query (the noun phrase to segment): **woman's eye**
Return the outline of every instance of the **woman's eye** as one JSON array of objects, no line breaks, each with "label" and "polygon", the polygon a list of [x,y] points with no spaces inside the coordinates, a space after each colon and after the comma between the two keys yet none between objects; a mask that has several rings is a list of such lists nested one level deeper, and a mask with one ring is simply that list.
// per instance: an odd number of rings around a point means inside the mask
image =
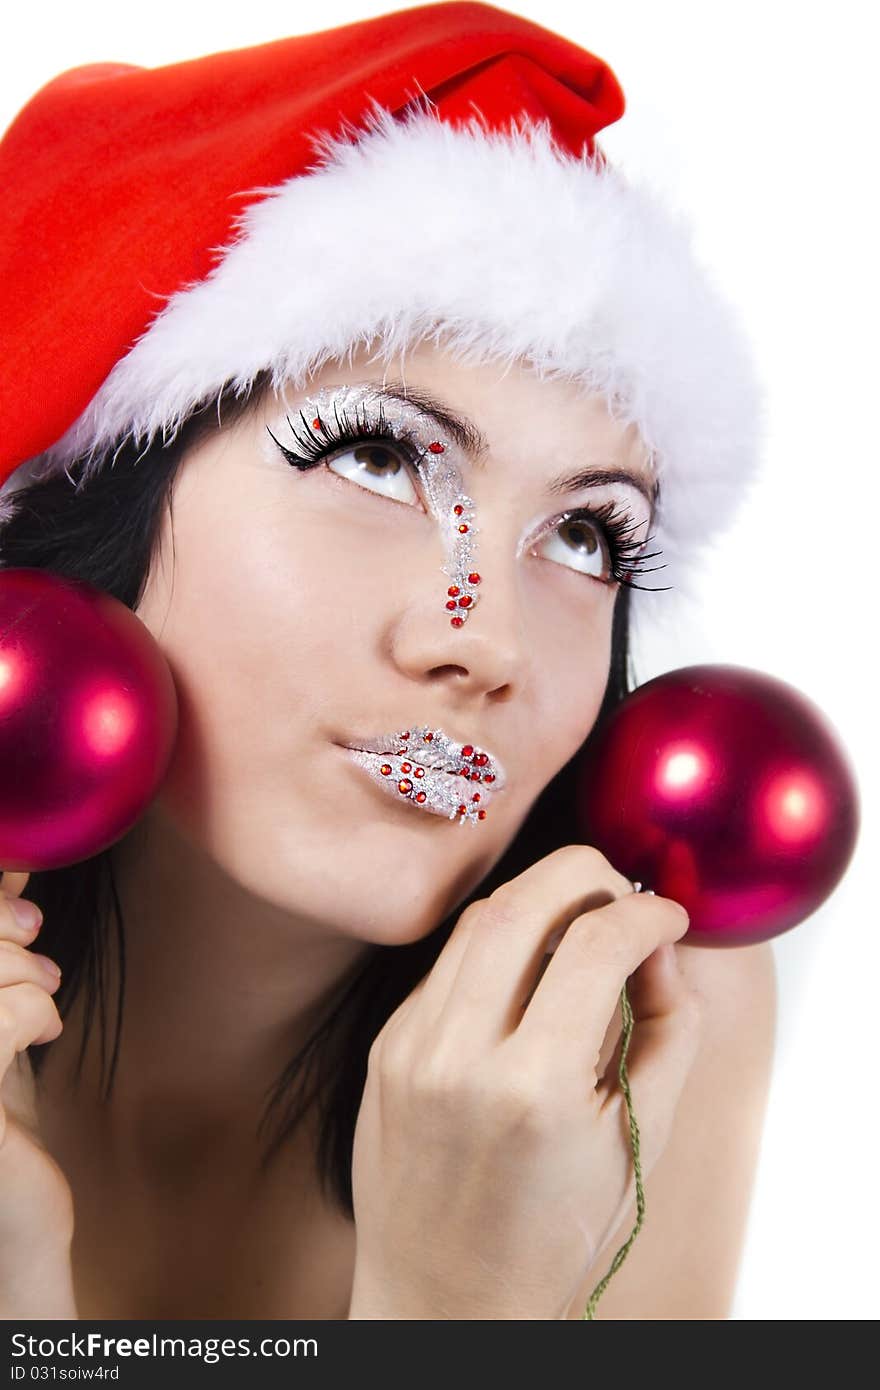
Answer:
[{"label": "woman's eye", "polygon": [[[325,460],[326,466],[343,477],[378,495],[407,504],[419,504],[419,497],[412,480],[412,470],[415,466],[399,445],[368,439],[347,446]],[[544,557],[604,582],[610,580],[612,573],[612,560],[607,539],[599,522],[577,515],[563,519],[541,544]]]},{"label": "woman's eye", "polygon": [[407,496],[395,496],[394,490],[405,486],[409,493],[409,499],[418,502],[418,496],[411,480],[410,465],[399,450],[386,443],[374,441],[366,441],[350,446],[326,461],[326,466],[346,478],[379,495],[406,502]]},{"label": "woman's eye", "polygon": [[556,553],[544,556],[578,571],[602,580],[610,577],[612,565],[608,545],[600,525],[583,517],[564,519],[542,544],[546,546],[555,546]]}]

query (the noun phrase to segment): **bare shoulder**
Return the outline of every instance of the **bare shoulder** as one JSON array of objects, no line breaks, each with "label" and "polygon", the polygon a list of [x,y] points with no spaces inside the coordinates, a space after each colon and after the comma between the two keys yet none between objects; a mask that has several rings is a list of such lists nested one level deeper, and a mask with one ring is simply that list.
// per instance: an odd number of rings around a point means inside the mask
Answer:
[{"label": "bare shoulder", "polygon": [[705,1000],[704,1046],[728,1043],[742,1049],[745,1055],[753,1054],[757,1064],[774,1051],[777,996],[776,964],[772,943],[762,942],[751,946],[713,949],[680,943],[676,946],[677,963],[690,984]]},{"label": "bare shoulder", "polygon": [[[704,1002],[703,1040],[676,1110],[672,1133],[663,1153],[644,1182],[645,1215],[641,1231],[598,1302],[596,1320],[716,1320],[728,1318],[733,1299],[757,1166],[775,1053],[777,990],[775,956],[771,942],[718,950],[679,943],[675,950],[683,973]],[[597,1259],[567,1317],[580,1320],[592,1292],[636,1223],[635,1194],[628,1213]],[[600,1061],[614,1049],[622,1027],[618,1008]]]}]

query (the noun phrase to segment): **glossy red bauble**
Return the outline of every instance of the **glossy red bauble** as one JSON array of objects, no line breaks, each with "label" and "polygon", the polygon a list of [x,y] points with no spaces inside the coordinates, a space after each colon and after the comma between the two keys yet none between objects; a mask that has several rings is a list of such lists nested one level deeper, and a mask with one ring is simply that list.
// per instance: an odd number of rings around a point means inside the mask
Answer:
[{"label": "glossy red bauble", "polygon": [[177,697],[170,669],[148,629],[125,604],[83,581],[66,579],[37,568],[0,569],[0,870],[36,871],[61,867],[91,857],[125,835],[158,791],[169,763],[177,730]]},{"label": "glossy red bauble", "polygon": [[686,940],[712,946],[738,946],[771,938],[803,921],[825,900],[843,875],[854,849],[858,827],[858,801],[855,779],[838,738],[822,713],[795,688],[766,674],[738,666],[702,665],[672,671],[646,683],[625,699],[597,734],[578,766],[576,795],[579,836],[597,846],[620,872],[686,907],[691,919]]}]

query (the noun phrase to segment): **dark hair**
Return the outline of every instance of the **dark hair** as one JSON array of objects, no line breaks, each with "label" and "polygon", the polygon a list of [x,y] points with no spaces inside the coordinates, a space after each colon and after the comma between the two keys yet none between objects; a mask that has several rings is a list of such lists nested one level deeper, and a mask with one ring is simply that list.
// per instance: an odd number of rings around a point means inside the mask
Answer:
[{"label": "dark hair", "polygon": [[[465,900],[424,939],[400,946],[371,945],[360,968],[339,985],[323,1011],[321,1022],[270,1088],[259,1128],[271,1136],[262,1156],[263,1168],[279,1152],[314,1101],[319,1105],[317,1167],[322,1189],[353,1219],[351,1169],[354,1133],[365,1082],[369,1049],[386,1021],[433,965],[464,908],[572,838],[573,776],[581,749],[544,789],[505,854]],[[5,518],[0,525],[0,568],[33,567],[89,582],[135,610],[148,580],[166,498],[173,515],[172,490],[175,474],[187,450],[222,424],[233,423],[262,393],[268,382],[259,376],[248,394],[226,397],[222,422],[217,398],[194,411],[170,443],[157,442],[141,453],[128,441],[93,479],[82,478],[82,460],[48,479],[31,480],[3,495]],[[125,985],[125,940],[111,847],[70,867],[32,873],[26,892],[45,913],[40,950],[59,961],[64,979],[54,998],[63,1020],[85,983],[85,1025],[77,1072],[79,1078],[96,1006],[100,1011],[102,1072],[106,1070],[107,1006],[103,967],[111,929],[115,932],[119,969],[115,1043],[103,1098],[110,1096],[118,1058]],[[591,738],[629,689],[629,588],[621,585],[615,601],[610,668],[604,699]],[[28,1049],[36,1084],[49,1043]]]}]

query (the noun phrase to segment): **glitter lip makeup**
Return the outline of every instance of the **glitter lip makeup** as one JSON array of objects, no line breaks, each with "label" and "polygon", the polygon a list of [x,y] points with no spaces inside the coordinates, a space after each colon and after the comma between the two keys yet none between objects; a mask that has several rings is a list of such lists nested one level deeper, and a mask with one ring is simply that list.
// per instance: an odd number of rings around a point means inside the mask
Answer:
[{"label": "glitter lip makeup", "polygon": [[505,787],[506,778],[502,766],[489,752],[470,744],[459,744],[439,729],[420,726],[398,733],[358,738],[346,746],[353,760],[393,797],[407,801],[415,807],[451,819],[459,818],[459,823],[484,821],[494,796]]}]

